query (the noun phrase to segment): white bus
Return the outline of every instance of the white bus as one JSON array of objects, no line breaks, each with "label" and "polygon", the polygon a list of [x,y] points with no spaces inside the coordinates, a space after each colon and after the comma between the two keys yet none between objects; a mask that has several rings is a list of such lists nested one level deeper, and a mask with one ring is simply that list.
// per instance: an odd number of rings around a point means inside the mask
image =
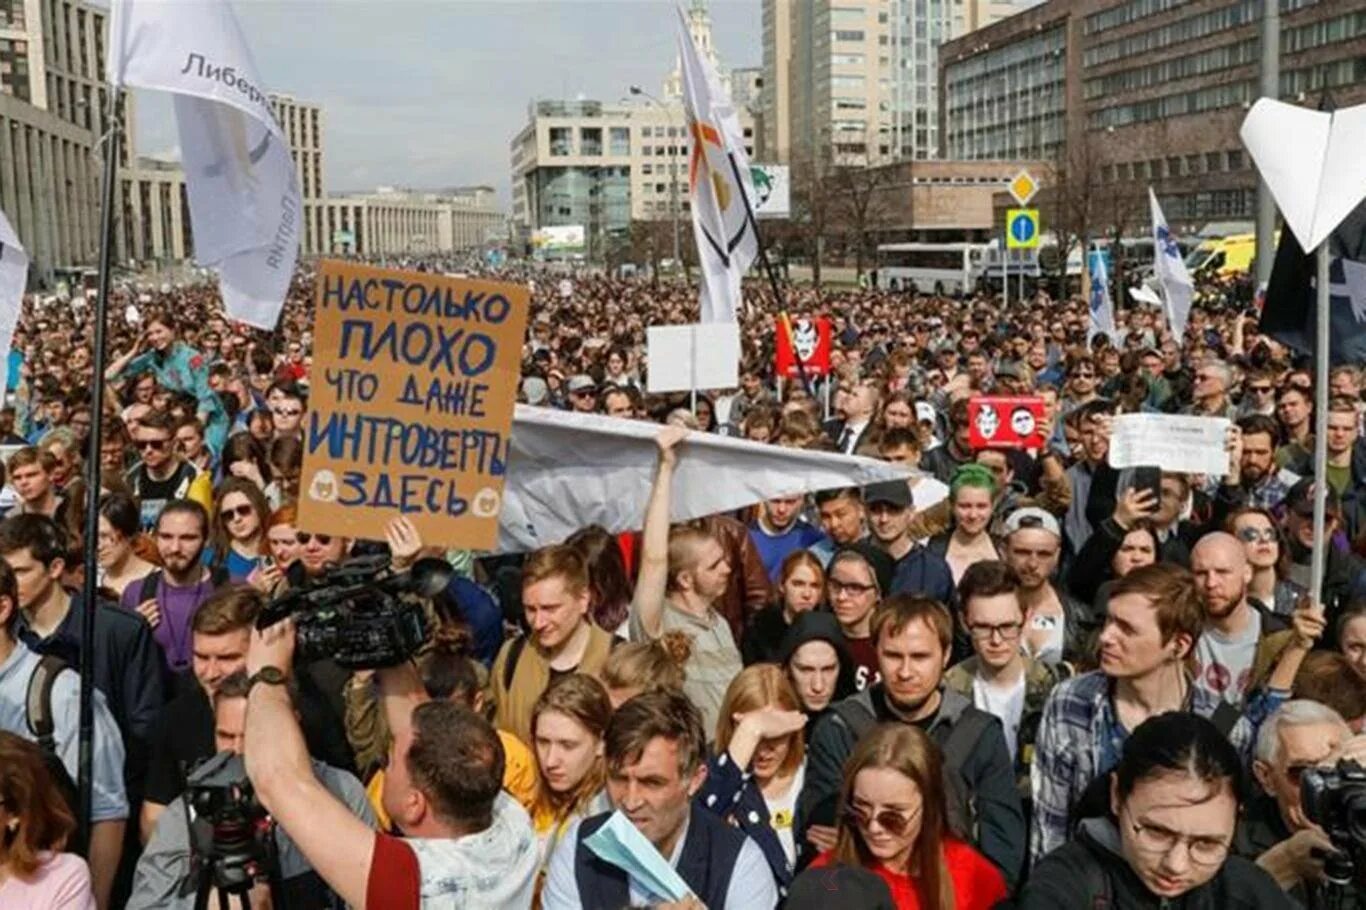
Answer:
[{"label": "white bus", "polygon": [[904,243],[880,245],[877,250],[877,286],[882,289],[953,295],[971,292],[979,261],[987,248],[987,244],[962,243]]}]

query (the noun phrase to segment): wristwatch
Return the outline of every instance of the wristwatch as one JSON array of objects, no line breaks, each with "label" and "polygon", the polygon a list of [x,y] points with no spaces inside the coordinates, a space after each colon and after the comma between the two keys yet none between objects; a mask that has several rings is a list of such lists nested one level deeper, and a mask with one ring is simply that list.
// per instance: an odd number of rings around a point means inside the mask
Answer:
[{"label": "wristwatch", "polygon": [[285,673],[277,667],[271,666],[265,666],[250,677],[248,683],[248,694],[259,683],[264,683],[270,685],[285,685],[287,678]]}]

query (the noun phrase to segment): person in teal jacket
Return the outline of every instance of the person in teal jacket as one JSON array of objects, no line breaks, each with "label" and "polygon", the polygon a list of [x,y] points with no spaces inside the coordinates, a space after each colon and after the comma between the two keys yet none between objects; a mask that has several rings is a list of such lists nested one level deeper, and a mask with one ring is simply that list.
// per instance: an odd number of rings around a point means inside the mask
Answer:
[{"label": "person in teal jacket", "polygon": [[177,339],[177,331],[169,316],[163,314],[148,317],[146,330],[139,337],[133,348],[116,359],[105,372],[105,380],[118,381],[147,372],[152,372],[160,385],[171,390],[193,394],[197,400],[199,415],[205,426],[205,442],[215,454],[221,452],[229,431],[230,420],[222,402],[209,385],[210,360],[198,351]]}]

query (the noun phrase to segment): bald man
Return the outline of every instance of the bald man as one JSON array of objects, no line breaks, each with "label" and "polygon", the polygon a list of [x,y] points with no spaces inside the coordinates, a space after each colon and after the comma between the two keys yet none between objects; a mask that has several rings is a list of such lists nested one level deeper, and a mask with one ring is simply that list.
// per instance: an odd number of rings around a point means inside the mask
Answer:
[{"label": "bald man", "polygon": [[1206,610],[1206,625],[1193,653],[1196,663],[1196,686],[1205,690],[1214,698],[1224,700],[1241,709],[1245,706],[1248,696],[1265,684],[1281,654],[1294,638],[1286,618],[1257,609],[1247,598],[1252,573],[1243,545],[1238,539],[1225,532],[1213,532],[1201,537],[1192,552],[1191,565]]}]

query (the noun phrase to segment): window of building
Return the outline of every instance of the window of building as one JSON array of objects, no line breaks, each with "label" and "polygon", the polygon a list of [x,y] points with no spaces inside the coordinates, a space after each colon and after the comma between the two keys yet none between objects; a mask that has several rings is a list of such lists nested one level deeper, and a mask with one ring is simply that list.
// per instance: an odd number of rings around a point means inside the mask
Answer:
[{"label": "window of building", "polygon": [[1241,149],[1230,150],[1226,154],[1226,166],[1229,171],[1237,171],[1241,170],[1245,167],[1243,153]]},{"label": "window of building", "polygon": [[609,135],[610,147],[609,153],[614,156],[630,156],[630,131],[628,127],[611,127]]},{"label": "window of building", "polygon": [[1223,164],[1223,154],[1219,152],[1211,152],[1205,154],[1205,172],[1212,173],[1222,170]]},{"label": "window of building", "polygon": [[833,34],[834,40],[838,41],[857,42],[861,42],[865,40],[865,32],[861,30],[836,30]]},{"label": "window of building", "polygon": [[585,127],[580,130],[580,154],[585,156],[598,157],[602,155],[602,129],[598,127]]},{"label": "window of building", "polygon": [[566,127],[550,127],[549,134],[550,156],[555,157],[565,157],[573,154],[572,128]]}]

